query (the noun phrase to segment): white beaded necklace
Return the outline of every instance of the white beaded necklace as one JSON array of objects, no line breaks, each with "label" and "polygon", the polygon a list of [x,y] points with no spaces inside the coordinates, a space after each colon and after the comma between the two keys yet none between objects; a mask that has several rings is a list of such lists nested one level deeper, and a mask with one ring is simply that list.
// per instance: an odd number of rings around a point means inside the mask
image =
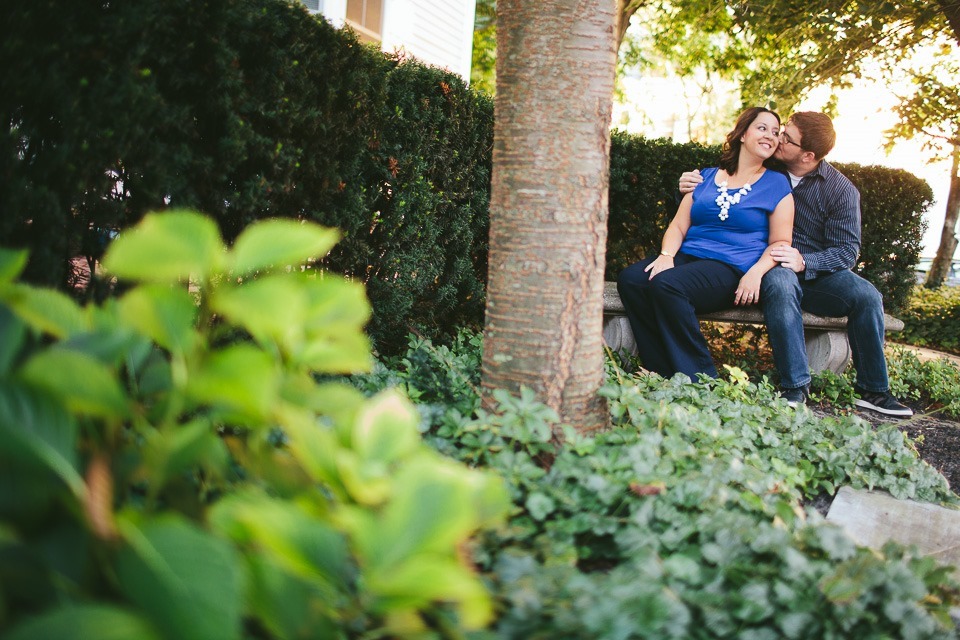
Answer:
[{"label": "white beaded necklace", "polygon": [[[718,191],[719,195],[716,199],[716,204],[721,208],[718,217],[721,221],[725,221],[729,216],[729,210],[731,206],[739,203],[743,197],[747,195],[752,188],[750,183],[745,184],[731,196],[728,191],[728,182],[725,180],[718,185]],[[762,167],[755,172],[754,175],[760,172],[764,168]]]},{"label": "white beaded necklace", "polygon": [[729,216],[729,210],[731,206],[739,203],[742,197],[747,195],[751,188],[750,184],[746,184],[731,196],[728,192],[727,180],[723,180],[718,187],[719,196],[716,198],[716,202],[720,209],[718,216],[721,221],[725,221]]}]

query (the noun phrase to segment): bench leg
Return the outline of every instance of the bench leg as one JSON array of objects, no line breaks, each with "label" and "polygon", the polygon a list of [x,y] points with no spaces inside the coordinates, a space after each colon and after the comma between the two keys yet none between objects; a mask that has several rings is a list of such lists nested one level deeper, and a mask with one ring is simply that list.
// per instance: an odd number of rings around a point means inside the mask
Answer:
[{"label": "bench leg", "polygon": [[850,360],[851,350],[844,330],[829,330],[806,327],[805,332],[805,345],[809,365],[813,373],[819,373],[827,369],[838,374],[843,372]]},{"label": "bench leg", "polygon": [[603,338],[606,345],[614,352],[620,352],[626,355],[634,355],[637,351],[636,344],[628,319],[624,316],[620,315],[610,316],[605,315],[603,321]]}]

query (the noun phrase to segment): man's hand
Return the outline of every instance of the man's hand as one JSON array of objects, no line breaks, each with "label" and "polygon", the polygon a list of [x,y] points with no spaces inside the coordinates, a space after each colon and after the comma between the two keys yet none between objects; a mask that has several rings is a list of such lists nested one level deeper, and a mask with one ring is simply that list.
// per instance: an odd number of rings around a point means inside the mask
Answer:
[{"label": "man's hand", "polygon": [[770,254],[772,258],[782,266],[789,268],[795,272],[800,273],[806,269],[806,265],[802,256],[798,250],[789,246],[778,246],[771,249]]},{"label": "man's hand", "polygon": [[684,172],[679,179],[679,190],[683,195],[691,192],[704,180],[700,174],[699,170],[693,170],[695,171]]}]

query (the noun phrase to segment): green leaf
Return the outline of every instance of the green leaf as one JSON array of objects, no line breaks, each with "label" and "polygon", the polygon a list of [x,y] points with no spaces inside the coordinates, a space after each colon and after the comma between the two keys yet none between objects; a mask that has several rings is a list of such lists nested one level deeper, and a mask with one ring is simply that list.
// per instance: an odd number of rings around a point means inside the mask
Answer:
[{"label": "green leaf", "polygon": [[165,637],[186,640],[240,639],[243,596],[243,579],[239,557],[231,544],[171,515],[147,522],[139,529],[128,518],[121,519],[119,523],[124,539],[130,544],[120,551],[117,558],[116,571],[120,592],[142,609]]},{"label": "green leaf", "polygon": [[359,519],[352,520],[348,517],[360,556],[366,560],[371,570],[378,574],[421,553],[448,554],[487,518],[504,514],[508,503],[502,483],[494,476],[470,470],[455,463],[425,452],[404,464],[393,481],[394,493],[384,510],[372,521],[353,511]]},{"label": "green leaf", "polygon": [[460,618],[464,626],[469,629],[481,628],[489,622],[493,613],[491,601],[481,582],[463,565],[451,558],[417,557],[387,571],[370,575],[367,580],[370,590],[381,598],[375,607],[384,613],[424,607],[435,601],[455,602],[460,610]]},{"label": "green leaf", "polygon": [[531,493],[527,499],[525,505],[531,516],[536,520],[543,520],[553,512],[555,508],[555,504],[552,499],[540,492]]},{"label": "green leaf", "polygon": [[339,239],[339,232],[335,229],[330,229],[309,223],[303,223],[286,219],[274,219],[255,223],[247,227],[237,239],[231,252],[231,272],[240,275],[272,267],[282,267],[301,263],[309,259],[326,255]]},{"label": "green leaf", "polygon": [[182,287],[173,288],[162,285],[149,285],[136,288],[123,296],[118,305],[120,315],[124,321],[165,348],[175,353],[189,352],[199,341],[199,337],[194,329],[198,309],[190,294]]},{"label": "green leaf", "polygon": [[253,615],[268,628],[274,638],[296,638],[321,640],[340,637],[341,623],[333,621],[338,617],[337,612],[331,611],[333,603],[323,598],[321,593],[311,584],[292,575],[276,564],[271,558],[261,555],[247,556],[250,576],[249,600]]},{"label": "green leaf", "polygon": [[[78,499],[85,494],[85,484],[79,472],[76,452],[77,442],[77,426],[73,417],[54,399],[40,391],[21,384],[9,382],[0,387],[0,459],[14,458],[21,469],[28,465],[39,465],[63,480]],[[0,483],[0,504],[17,504],[18,486],[10,483]],[[18,477],[16,483],[30,483],[30,478]]]},{"label": "green leaf", "polygon": [[95,638],[99,640],[162,640],[155,628],[142,618],[118,607],[96,604],[71,606],[54,609],[40,616],[27,620],[3,636],[3,640],[86,640]]},{"label": "green leaf", "polygon": [[329,597],[334,595],[333,585],[344,587],[352,569],[351,557],[344,537],[315,513],[311,513],[305,508],[310,502],[302,504],[273,498],[251,491],[221,500],[210,513],[210,525],[222,534],[240,542],[251,542],[274,562],[290,573],[326,590]]},{"label": "green leaf", "polygon": [[0,377],[6,377],[16,357],[23,346],[26,333],[26,327],[22,320],[15,315],[7,305],[0,303]]},{"label": "green leaf", "polygon": [[339,277],[326,277],[322,279],[308,280],[306,289],[307,305],[305,320],[307,335],[311,337],[334,335],[347,331],[359,331],[369,319],[371,314],[371,307],[364,288],[360,283],[347,281]]},{"label": "green leaf", "polygon": [[296,350],[302,342],[306,303],[305,295],[299,279],[284,273],[244,283],[240,286],[218,290],[211,298],[211,307],[251,333],[259,341],[279,344],[287,354]]},{"label": "green leaf", "polygon": [[387,464],[397,461],[411,454],[419,448],[421,442],[418,429],[419,417],[410,403],[398,391],[386,391],[367,402],[357,418],[352,434],[353,448],[361,458]]},{"label": "green leaf", "polygon": [[124,231],[111,243],[102,263],[108,272],[121,278],[148,282],[173,283],[193,278],[204,280],[223,264],[225,250],[215,223],[210,219],[197,213],[184,210],[175,210],[167,212],[149,214],[134,228]]},{"label": "green leaf", "polygon": [[336,336],[332,335],[314,338],[300,350],[293,354],[293,362],[319,373],[332,373],[350,374],[368,371],[372,368],[371,342],[365,334],[346,332]]},{"label": "green leaf", "polygon": [[305,321],[305,345],[293,356],[296,362],[320,373],[354,373],[371,370],[372,362],[370,341],[361,329],[368,320],[371,312],[364,288],[360,284],[346,281],[338,277],[311,281],[307,289],[307,305]]},{"label": "green leaf", "polygon": [[148,482],[152,491],[158,492],[169,478],[198,465],[202,465],[222,474],[228,463],[229,454],[222,440],[206,420],[198,419],[187,424],[164,430],[149,432],[146,439],[147,445],[144,449],[144,461],[148,470]]},{"label": "green leaf", "polygon": [[10,283],[18,278],[27,264],[28,256],[28,251],[24,250],[13,250],[0,248],[0,284]]},{"label": "green leaf", "polygon": [[122,418],[129,414],[127,399],[116,378],[115,373],[99,361],[85,354],[70,350],[54,347],[36,354],[25,363],[19,374],[23,380],[35,386],[49,391],[61,400],[70,411],[100,417]]},{"label": "green leaf", "polygon": [[64,338],[87,329],[90,323],[83,310],[68,296],[55,290],[35,288],[25,285],[13,285],[3,292],[4,299],[13,311],[29,325],[58,338]]},{"label": "green leaf", "polygon": [[213,353],[197,369],[188,382],[186,391],[191,398],[199,403],[242,413],[256,419],[263,419],[269,414],[277,398],[280,380],[278,369],[273,357],[250,344],[238,344]]}]

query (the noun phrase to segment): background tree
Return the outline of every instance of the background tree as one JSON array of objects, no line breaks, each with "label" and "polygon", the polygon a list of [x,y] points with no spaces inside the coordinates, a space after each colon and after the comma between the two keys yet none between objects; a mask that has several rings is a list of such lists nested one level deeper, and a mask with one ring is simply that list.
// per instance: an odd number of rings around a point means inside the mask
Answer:
[{"label": "background tree", "polygon": [[[886,79],[903,78],[905,63],[917,48],[946,38],[960,44],[960,4],[955,0],[943,0],[935,3],[924,0],[899,0],[870,3],[830,0],[800,3],[795,0],[759,0],[740,5],[733,18],[756,54],[755,63],[744,76],[744,102],[769,101],[785,111],[790,110],[808,88],[823,84],[837,88],[848,86],[861,77],[867,64],[878,63]],[[925,284],[933,288],[943,285],[957,245],[955,234],[960,188],[955,143],[957,139],[956,123],[960,122],[959,75],[944,72],[944,64],[959,55],[955,44],[944,44],[945,52],[913,71],[914,93],[902,96],[897,112],[902,121],[888,132],[890,144],[898,138],[926,137],[935,159],[946,149],[954,156],[944,225],[938,250]],[[797,12],[804,12],[813,19],[795,20]]]},{"label": "background tree", "polygon": [[910,139],[916,137],[924,138],[924,148],[931,152],[934,160],[951,157],[950,181],[944,221],[937,253],[927,275],[925,286],[929,288],[937,288],[943,284],[950,272],[952,259],[958,244],[956,233],[957,222],[960,217],[960,97],[957,92],[960,76],[960,69],[955,61],[953,47],[945,45],[934,59],[933,67],[936,71],[936,76],[928,71],[912,73],[913,95],[901,101],[896,110],[900,120],[888,133],[890,147],[897,138]]},{"label": "background tree", "polygon": [[612,97],[616,55],[614,4],[599,0],[547,0],[536,4],[519,0],[501,0],[497,3],[498,47],[490,221],[490,248],[482,379],[485,403],[491,404],[493,390],[530,388],[567,423],[586,430],[607,424],[608,414],[597,392],[603,380],[602,316]]},{"label": "background tree", "polygon": [[[496,30],[496,16],[497,0],[477,0],[475,18],[471,74],[471,83],[473,87],[493,94],[495,90]],[[617,0],[617,30],[616,49],[620,49],[632,17],[642,7],[649,4],[648,0]]]}]

